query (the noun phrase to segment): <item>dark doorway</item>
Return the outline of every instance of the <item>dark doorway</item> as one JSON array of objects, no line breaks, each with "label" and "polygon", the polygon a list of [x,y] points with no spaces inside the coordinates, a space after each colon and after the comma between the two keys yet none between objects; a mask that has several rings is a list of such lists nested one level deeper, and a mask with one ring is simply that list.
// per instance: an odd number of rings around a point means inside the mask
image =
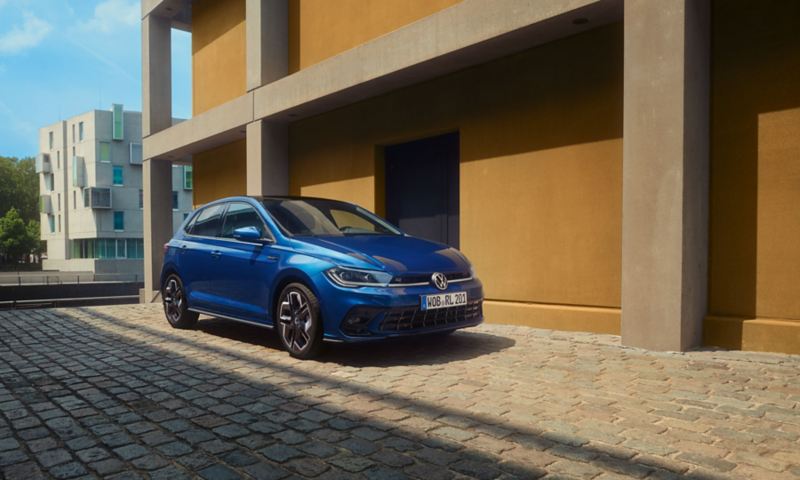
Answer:
[{"label": "dark doorway", "polygon": [[459,247],[459,133],[453,133],[385,147],[386,209],[387,219],[408,234]]}]

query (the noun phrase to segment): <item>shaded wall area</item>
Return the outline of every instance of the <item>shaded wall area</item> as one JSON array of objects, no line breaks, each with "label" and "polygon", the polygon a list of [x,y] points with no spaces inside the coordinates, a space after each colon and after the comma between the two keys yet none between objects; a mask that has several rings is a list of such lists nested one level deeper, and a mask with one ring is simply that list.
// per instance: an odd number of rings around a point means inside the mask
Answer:
[{"label": "shaded wall area", "polygon": [[196,115],[235,98],[246,93],[246,57],[245,0],[197,0],[192,3],[192,78],[193,114]]},{"label": "shaded wall area", "polygon": [[459,0],[289,0],[289,72],[292,73],[406,25],[462,1]]},{"label": "shaded wall area", "polygon": [[487,320],[567,329],[619,332],[621,225],[622,111],[622,27],[617,24],[594,30],[293,124],[290,129],[290,193],[345,199],[382,212],[383,204],[382,146],[454,131],[460,132],[460,248],[473,260],[487,290]]},{"label": "shaded wall area", "polygon": [[198,206],[223,197],[237,195],[244,195],[246,191],[246,140],[242,139],[198,154],[193,155],[193,205]]},{"label": "shaded wall area", "polygon": [[800,3],[775,0],[727,0],[713,2],[712,21],[711,189],[709,312],[705,325],[704,341],[708,344],[753,350],[800,351],[800,29],[796,26],[800,15]]}]

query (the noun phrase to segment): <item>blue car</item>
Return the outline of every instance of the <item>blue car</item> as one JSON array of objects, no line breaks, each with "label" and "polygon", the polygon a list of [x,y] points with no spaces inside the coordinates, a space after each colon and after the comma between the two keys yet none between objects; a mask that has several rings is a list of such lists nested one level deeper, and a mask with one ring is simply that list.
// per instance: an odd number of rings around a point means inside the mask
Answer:
[{"label": "blue car", "polygon": [[432,333],[443,334],[482,323],[483,288],[469,261],[457,250],[448,246],[407,235],[376,215],[354,204],[326,199],[299,197],[227,197],[207,204],[188,217],[173,238],[166,244],[161,280],[161,292],[167,321],[175,328],[192,328],[200,313],[275,329],[283,345],[293,357],[310,358],[317,354],[324,341],[355,342]]}]

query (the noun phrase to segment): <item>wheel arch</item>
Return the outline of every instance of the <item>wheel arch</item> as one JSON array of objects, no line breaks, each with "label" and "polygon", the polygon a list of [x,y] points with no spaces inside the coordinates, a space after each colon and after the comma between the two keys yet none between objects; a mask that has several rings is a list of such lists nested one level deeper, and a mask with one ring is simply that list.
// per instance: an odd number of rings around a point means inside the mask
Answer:
[{"label": "wheel arch", "polygon": [[269,303],[270,309],[270,317],[274,325],[277,327],[275,314],[277,309],[281,293],[288,284],[295,283],[300,283],[310,289],[319,300],[320,296],[319,291],[311,277],[305,272],[301,270],[292,268],[283,271],[273,284],[272,295]]}]

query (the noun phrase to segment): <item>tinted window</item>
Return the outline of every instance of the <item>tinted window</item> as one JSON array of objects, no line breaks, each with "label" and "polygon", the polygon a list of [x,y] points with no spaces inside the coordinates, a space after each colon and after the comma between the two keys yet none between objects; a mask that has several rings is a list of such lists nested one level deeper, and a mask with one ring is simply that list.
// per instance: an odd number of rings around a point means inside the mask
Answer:
[{"label": "tinted window", "polygon": [[224,204],[219,204],[204,208],[196,217],[191,227],[189,233],[193,235],[213,237],[216,236],[220,236],[222,224],[222,220],[221,215],[224,208]]},{"label": "tinted window", "polygon": [[253,226],[257,228],[261,234],[262,238],[266,236],[266,230],[263,222],[257,211],[250,205],[238,202],[235,202],[230,204],[225,216],[223,231],[222,236],[232,238],[234,230],[242,227]]},{"label": "tinted window", "polygon": [[382,219],[358,206],[338,201],[319,199],[281,199],[269,198],[261,201],[266,210],[281,228],[290,235],[311,236],[380,235],[399,235],[399,231]]}]

